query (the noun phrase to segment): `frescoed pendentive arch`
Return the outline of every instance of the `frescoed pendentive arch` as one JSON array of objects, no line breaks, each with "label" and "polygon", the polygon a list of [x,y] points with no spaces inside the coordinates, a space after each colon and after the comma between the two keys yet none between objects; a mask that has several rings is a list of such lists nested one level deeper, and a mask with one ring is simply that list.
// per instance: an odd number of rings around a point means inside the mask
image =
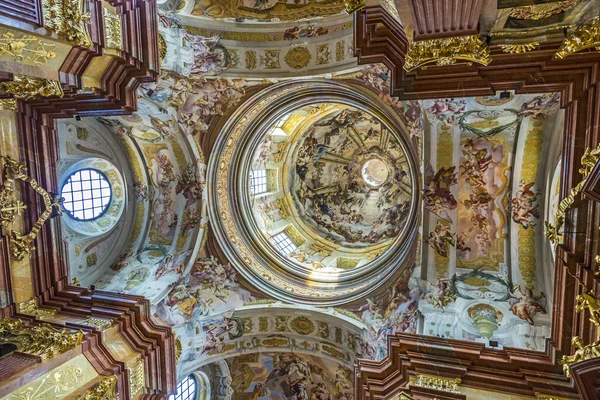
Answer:
[{"label": "frescoed pendentive arch", "polygon": [[[350,301],[367,295],[411,263],[411,248],[416,245],[419,191],[413,189],[419,180],[416,168],[417,156],[410,151],[408,140],[409,130],[396,114],[382,112],[384,106],[379,98],[358,86],[334,81],[315,79],[308,82],[287,82],[274,85],[260,92],[244,104],[228,119],[213,149],[208,171],[209,197],[214,196],[220,200],[210,205],[210,216],[217,240],[232,264],[244,278],[268,294],[278,299],[320,305],[335,305]],[[304,106],[335,103],[371,116],[377,122],[372,125],[380,137],[384,131],[396,140],[405,160],[405,176],[409,203],[406,207],[406,222],[394,236],[388,247],[358,268],[328,273],[327,269],[316,271],[310,267],[290,260],[274,250],[270,238],[255,233],[260,231],[253,214],[248,186],[252,155],[260,145],[272,126],[283,117]],[[331,134],[353,123],[340,116],[330,129]],[[374,132],[357,132],[361,140],[370,140],[369,136],[376,137]],[[315,164],[340,155],[333,154],[323,160],[312,158]],[[381,140],[375,140],[372,148],[382,148]],[[313,147],[326,146],[318,142]],[[328,214],[321,208],[320,213]]]},{"label": "frescoed pendentive arch", "polygon": [[178,366],[178,376],[182,377],[208,364],[253,352],[295,352],[314,355],[331,360],[348,368],[352,367],[358,358],[373,358],[373,347],[368,341],[368,327],[355,315],[344,310],[330,308],[326,309],[309,306],[300,306],[271,301],[255,301],[237,309],[201,318],[183,326],[178,326],[174,328],[182,344],[182,354]]}]

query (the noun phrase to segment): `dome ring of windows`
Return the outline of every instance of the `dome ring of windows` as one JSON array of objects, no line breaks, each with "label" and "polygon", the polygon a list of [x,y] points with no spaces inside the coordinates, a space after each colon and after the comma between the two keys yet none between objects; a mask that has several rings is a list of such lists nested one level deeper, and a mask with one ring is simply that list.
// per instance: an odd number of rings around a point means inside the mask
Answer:
[{"label": "dome ring of windows", "polygon": [[[286,82],[265,89],[243,104],[228,120],[215,144],[208,167],[209,197],[219,199],[209,205],[209,215],[217,240],[236,269],[248,280],[277,299],[321,306],[332,306],[365,297],[393,277],[412,267],[411,249],[418,243],[418,177],[416,156],[402,122],[396,114],[388,111],[376,95],[348,84],[316,79],[309,82]],[[401,203],[385,204],[387,215],[364,213],[365,204],[373,210],[389,199],[390,188],[403,195]],[[307,199],[302,190],[310,173],[313,181],[317,178],[331,179],[317,188],[309,188],[309,192],[318,192],[319,196]],[[342,192],[342,205],[365,192],[359,205],[352,200],[351,209],[342,210],[330,200]],[[332,143],[324,144],[318,141],[333,135],[340,136],[342,152],[334,152]],[[351,231],[353,226],[377,226],[381,234],[368,236],[365,232]],[[279,218],[274,223],[258,217],[257,204],[267,211],[260,214]],[[310,257],[322,253],[323,263]],[[296,121],[297,129],[285,125],[292,120]],[[350,185],[338,184],[337,180],[355,182]],[[390,229],[389,216],[394,215],[394,225]],[[342,171],[341,180],[332,171]],[[262,160],[260,154],[267,154],[268,160]],[[335,225],[345,217],[347,223]],[[283,149],[278,156],[274,148]],[[301,113],[307,117],[300,121]],[[365,214],[360,223],[360,214]]]}]

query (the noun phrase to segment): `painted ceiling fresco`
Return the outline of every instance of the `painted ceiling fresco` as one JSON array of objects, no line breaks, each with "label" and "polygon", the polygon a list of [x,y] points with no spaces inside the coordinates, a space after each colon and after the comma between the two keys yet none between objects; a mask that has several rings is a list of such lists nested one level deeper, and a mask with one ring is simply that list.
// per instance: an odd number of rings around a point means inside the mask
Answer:
[{"label": "painted ceiling fresco", "polygon": [[407,162],[404,150],[397,140],[377,118],[357,109],[339,104],[324,103],[302,108],[289,114],[280,122],[281,128],[271,130],[257,150],[252,167],[254,171],[267,170],[268,192],[252,195],[253,213],[267,239],[283,229],[298,247],[286,257],[319,270],[331,270],[352,268],[381,252],[397,237],[406,221],[411,201],[412,185],[411,178],[406,169]]},{"label": "painted ceiling fresco", "polygon": [[323,16],[327,16],[341,13],[345,8],[343,0],[197,0],[193,9],[190,15],[202,16],[214,18],[240,18],[264,20],[271,20],[290,21]]},{"label": "painted ceiling fresco", "polygon": [[[205,246],[208,217],[207,172],[210,155],[204,139],[216,136],[234,111],[276,81],[225,78],[222,74],[232,67],[231,55],[218,39],[188,34],[174,17],[161,14],[161,31],[167,43],[164,69],[157,83],[145,84],[139,91],[139,111],[129,116],[76,122],[62,133],[71,147],[60,147],[65,160],[92,156],[109,160],[122,175],[124,191],[121,197],[130,226],[121,221],[100,236],[69,234],[69,251],[80,276],[102,288],[148,296],[157,322],[174,327],[183,348],[177,374],[187,374],[217,363],[236,399],[320,398],[350,399],[353,390],[349,372],[357,358],[381,359],[386,356],[388,335],[407,332],[484,342],[493,339],[506,346],[544,350],[550,324],[552,276],[547,259],[552,253],[543,233],[543,220],[556,209],[560,151],[555,145],[563,123],[559,96],[505,93],[486,97],[405,102],[391,97],[386,69],[376,64],[336,77],[332,82],[347,83],[376,99],[384,110],[397,116],[406,129],[408,149],[419,162],[420,175],[415,183],[406,175],[404,150],[374,116],[354,108],[333,103],[303,107],[290,113],[280,128],[263,142],[253,161],[253,169],[269,169],[274,183],[267,194],[253,197],[252,209],[263,235],[271,235],[289,226],[288,236],[305,240],[288,256],[312,272],[328,269],[334,273],[358,268],[396,236],[404,223],[410,185],[419,185],[419,232],[414,260],[371,296],[333,307],[317,307],[280,301],[254,288],[219,250],[220,243]],[[336,2],[251,1],[210,10],[221,13],[249,12],[259,19],[275,18],[281,7],[309,11],[311,7],[342,7]],[[123,154],[99,154],[96,136],[109,135]],[[198,1],[196,9],[205,13],[218,2]],[[114,242],[124,244],[120,251],[106,252]],[[347,253],[335,253],[331,248],[343,247]],[[326,239],[332,247],[317,245]],[[130,240],[120,240],[122,232]]]},{"label": "painted ceiling fresco", "polygon": [[407,160],[401,145],[376,118],[356,109],[344,109],[319,119],[304,133],[295,156],[285,164],[295,166],[295,173],[292,183],[295,203],[299,213],[307,223],[337,243],[351,247],[367,246],[384,242],[397,236],[406,220],[412,191],[410,177],[406,171]]},{"label": "painted ceiling fresco", "polygon": [[233,399],[257,399],[267,400],[306,399],[323,400],[330,399],[347,400],[353,397],[353,371],[337,364],[317,357],[291,353],[257,353],[235,357],[228,361],[232,377]]}]

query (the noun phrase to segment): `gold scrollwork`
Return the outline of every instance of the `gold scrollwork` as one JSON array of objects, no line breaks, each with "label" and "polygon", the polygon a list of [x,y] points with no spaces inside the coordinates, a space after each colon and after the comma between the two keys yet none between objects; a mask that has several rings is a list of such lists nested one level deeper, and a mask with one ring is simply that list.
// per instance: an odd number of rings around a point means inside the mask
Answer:
[{"label": "gold scrollwork", "polygon": [[59,36],[76,45],[91,48],[92,46],[92,41],[87,29],[87,24],[91,24],[91,17],[89,13],[84,11],[84,4],[83,0],[42,0],[44,25],[48,29],[53,31]]},{"label": "gold scrollwork", "polygon": [[527,52],[532,51],[540,46],[539,42],[535,41],[535,42],[519,44],[501,44],[500,46],[502,49],[504,53],[516,53],[518,54]]},{"label": "gold scrollwork", "polygon": [[32,77],[15,74],[12,81],[0,82],[0,88],[4,90],[7,94],[12,94],[17,99],[27,100],[39,95],[45,97],[56,95],[56,96],[63,97],[64,93],[60,84],[58,81]]},{"label": "gold scrollwork", "polygon": [[0,99],[0,110],[15,111],[17,111],[17,104],[16,99],[12,98],[2,98],[4,99]]},{"label": "gold scrollwork", "polygon": [[535,20],[543,19],[561,13],[570,9],[577,5],[582,0],[564,0],[559,2],[544,4],[537,4],[512,8],[509,14],[509,16],[516,19]]},{"label": "gold scrollwork", "polygon": [[14,61],[20,63],[26,61],[43,66],[56,57],[55,49],[55,45],[50,43],[44,42],[35,36],[22,34],[18,36],[11,32],[6,30],[0,37],[0,55],[8,55],[12,57]]},{"label": "gold scrollwork", "polygon": [[120,16],[108,9],[104,7],[103,12],[104,30],[106,47],[109,48],[121,50],[123,49],[122,40],[122,35],[121,20]]},{"label": "gold scrollwork", "polygon": [[56,330],[49,324],[43,324],[23,329],[21,320],[0,319],[0,343],[17,343],[19,346],[18,351],[27,354],[41,357],[43,359],[50,359],[71,349],[81,344],[83,337],[83,331],[75,331],[65,328],[61,330]]},{"label": "gold scrollwork", "polygon": [[582,157],[581,162],[582,165],[579,171],[583,178],[581,182],[572,188],[568,196],[566,197],[559,203],[553,224],[546,220],[544,223],[546,229],[545,234],[552,244],[558,244],[562,239],[560,231],[564,223],[566,213],[575,201],[575,198],[581,191],[586,182],[589,175],[600,157],[600,144],[597,148],[593,149],[588,148]]},{"label": "gold scrollwork", "polygon": [[458,378],[449,378],[417,373],[414,385],[451,393],[460,393],[460,389],[459,386],[462,381]]},{"label": "gold scrollwork", "polygon": [[51,317],[56,315],[57,311],[53,309],[38,308],[37,301],[35,298],[29,300],[18,304],[18,313],[22,314],[34,316],[39,319],[43,319]]},{"label": "gold scrollwork", "polygon": [[110,376],[104,378],[99,384],[88,390],[82,395],[76,398],[79,400],[119,400],[119,393],[115,391],[116,387],[117,379],[115,376]]},{"label": "gold scrollwork", "polygon": [[492,61],[489,50],[487,46],[480,36],[476,35],[465,36],[428,40],[413,42],[410,47],[406,57],[405,70],[409,72],[425,65],[434,63],[439,66],[456,64],[458,60],[470,63],[478,63],[483,65],[487,65]]},{"label": "gold scrollwork", "polygon": [[58,198],[53,196],[40,186],[36,180],[28,176],[25,165],[17,162],[8,156],[0,156],[4,161],[4,183],[0,194],[0,198],[2,209],[2,227],[9,224],[3,221],[5,217],[13,222],[15,217],[19,212],[15,209],[20,207],[22,212],[22,203],[17,207],[17,202],[14,198],[14,191],[13,184],[14,180],[20,180],[30,185],[33,190],[42,196],[44,204],[44,210],[28,234],[22,235],[14,231],[10,231],[10,246],[11,258],[18,261],[22,260],[31,253],[35,249],[33,243],[45,221],[50,217],[54,208],[60,213],[62,213]]},{"label": "gold scrollwork", "polygon": [[345,3],[346,11],[348,14],[352,14],[356,12],[361,9],[365,8],[366,6],[365,1],[363,0],[345,0],[344,3]]},{"label": "gold scrollwork", "polygon": [[563,42],[559,50],[554,57],[561,59],[583,50],[595,48],[596,50],[600,51],[600,16],[597,15],[574,30]]}]

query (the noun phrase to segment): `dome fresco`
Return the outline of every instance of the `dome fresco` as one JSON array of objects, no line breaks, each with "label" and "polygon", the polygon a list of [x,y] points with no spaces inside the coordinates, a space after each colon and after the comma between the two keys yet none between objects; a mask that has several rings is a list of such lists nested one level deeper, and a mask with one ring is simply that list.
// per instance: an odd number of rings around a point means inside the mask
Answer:
[{"label": "dome fresco", "polygon": [[418,208],[412,206],[418,201],[414,160],[408,156],[405,125],[381,112],[381,99],[364,94],[350,101],[344,96],[349,89],[346,85],[316,79],[313,85],[282,84],[259,93],[232,117],[224,132],[213,151],[212,165],[229,165],[218,170],[212,181],[219,185],[214,189],[223,199],[213,207],[215,215],[233,217],[215,221],[215,231],[225,245],[225,251],[238,261],[235,265],[249,280],[258,285],[262,282],[274,297],[300,294],[307,303],[327,304],[335,298],[346,301],[353,296],[362,296],[378,287],[384,277],[396,273],[407,265],[409,247],[416,243],[409,238],[416,236]]},{"label": "dome fresco", "polygon": [[[272,129],[258,148],[253,158],[253,174],[259,174],[265,170],[270,172],[266,175],[268,190],[262,193],[252,193],[254,216],[267,240],[282,231],[291,237],[295,250],[283,255],[320,271],[351,268],[368,262],[369,252],[380,253],[400,234],[408,216],[411,202],[412,182],[404,149],[396,138],[378,118],[358,109],[340,104],[322,103],[293,111],[277,123],[283,127]],[[283,210],[273,213],[272,203],[283,205]],[[315,251],[316,247],[330,249],[330,255]],[[277,152],[282,147],[283,153]]]}]

